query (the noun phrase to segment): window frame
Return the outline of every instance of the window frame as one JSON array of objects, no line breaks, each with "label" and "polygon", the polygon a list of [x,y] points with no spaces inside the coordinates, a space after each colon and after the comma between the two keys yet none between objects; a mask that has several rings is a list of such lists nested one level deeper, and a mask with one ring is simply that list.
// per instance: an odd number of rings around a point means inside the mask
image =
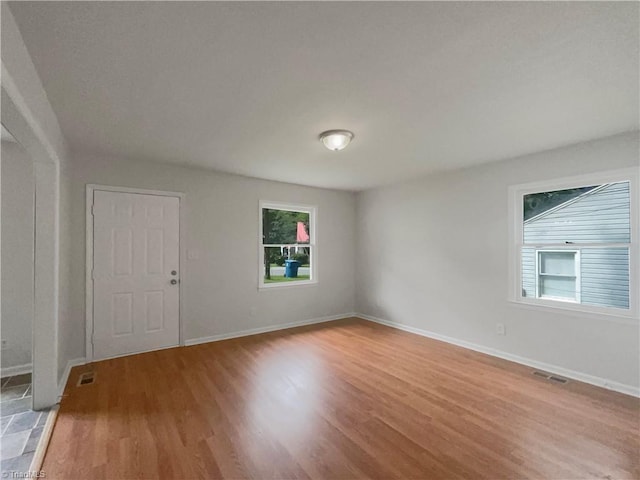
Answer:
[{"label": "window frame", "polygon": [[[556,301],[581,304],[581,285],[580,250],[573,248],[562,249],[555,247],[549,249],[543,248],[535,248],[535,254],[536,284],[535,299],[546,299]],[[564,297],[542,296],[540,293],[540,276],[555,277],[568,277],[575,278],[576,299],[571,299]],[[574,253],[574,275],[545,274],[540,271],[541,262],[540,261],[540,255],[546,253]]]},{"label": "window frame", "polygon": [[[258,290],[267,290],[275,288],[291,288],[304,286],[317,285],[318,281],[317,267],[318,261],[318,249],[316,241],[317,235],[316,231],[317,227],[317,207],[312,205],[260,200],[258,210]],[[309,248],[309,258],[310,280],[300,280],[287,282],[265,283],[263,270],[264,266],[264,248],[272,246],[280,246],[280,244],[264,244],[263,219],[263,209],[270,209],[297,212],[305,213],[309,214],[309,243],[303,245]]]},{"label": "window frame", "polygon": [[[629,320],[636,325],[640,319],[639,312],[640,290],[640,254],[639,241],[640,235],[639,166],[622,169],[509,186],[508,190],[509,256],[508,262],[509,274],[508,301],[513,304],[538,310],[550,309],[570,313],[579,313],[594,314],[597,318],[612,319],[619,318]],[[526,297],[522,295],[522,248],[524,244],[523,202],[524,196],[530,194],[618,182],[629,182],[630,194],[630,243],[570,244],[566,249],[559,245],[525,245],[536,249],[536,297]],[[538,297],[538,250],[567,250],[574,251],[588,246],[609,247],[622,247],[629,248],[629,309],[588,305],[576,302]]]}]

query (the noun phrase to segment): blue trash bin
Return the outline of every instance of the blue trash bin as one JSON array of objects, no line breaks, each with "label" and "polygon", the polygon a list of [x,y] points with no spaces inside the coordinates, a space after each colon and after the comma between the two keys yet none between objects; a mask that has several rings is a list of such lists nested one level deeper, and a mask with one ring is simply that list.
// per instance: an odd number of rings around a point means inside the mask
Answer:
[{"label": "blue trash bin", "polygon": [[292,260],[288,259],[286,260],[285,261],[285,277],[294,278],[298,277],[298,269],[301,263],[296,260]]}]

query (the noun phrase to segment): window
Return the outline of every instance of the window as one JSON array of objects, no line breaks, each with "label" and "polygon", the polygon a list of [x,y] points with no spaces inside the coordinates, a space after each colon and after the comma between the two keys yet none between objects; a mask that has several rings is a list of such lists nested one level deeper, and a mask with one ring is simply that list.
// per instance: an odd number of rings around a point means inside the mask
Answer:
[{"label": "window", "polygon": [[538,250],[537,257],[536,296],[539,298],[546,298],[564,301],[576,302],[580,302],[580,270],[579,251],[572,250],[560,251]]},{"label": "window", "polygon": [[316,283],[315,263],[317,254],[315,243],[315,207],[267,202],[260,202],[260,235],[259,284],[260,288],[268,288],[282,286],[289,286]]},{"label": "window", "polygon": [[512,226],[511,273],[512,277],[511,300],[522,303],[631,317],[638,317],[638,169],[631,169],[595,176],[588,176],[543,183],[510,187]]}]

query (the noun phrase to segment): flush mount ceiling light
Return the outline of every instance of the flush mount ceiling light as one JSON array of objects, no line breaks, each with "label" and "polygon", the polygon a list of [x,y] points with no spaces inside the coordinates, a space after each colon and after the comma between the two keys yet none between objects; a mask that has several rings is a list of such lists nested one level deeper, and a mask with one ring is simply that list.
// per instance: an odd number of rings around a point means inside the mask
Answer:
[{"label": "flush mount ceiling light", "polygon": [[320,134],[320,139],[326,148],[330,150],[337,151],[341,150],[347,147],[351,141],[354,137],[353,133],[347,130],[329,130]]}]

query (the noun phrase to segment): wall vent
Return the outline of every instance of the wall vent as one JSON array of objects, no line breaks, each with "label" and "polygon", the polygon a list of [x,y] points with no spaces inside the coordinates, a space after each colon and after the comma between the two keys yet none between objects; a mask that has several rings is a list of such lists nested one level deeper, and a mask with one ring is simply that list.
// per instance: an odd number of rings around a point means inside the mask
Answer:
[{"label": "wall vent", "polygon": [[545,372],[539,371],[532,371],[533,375],[544,378],[550,381],[558,383],[564,384],[568,383],[568,380],[564,378],[553,375]]},{"label": "wall vent", "polygon": [[96,375],[95,372],[91,371],[92,372],[88,372],[82,373],[79,377],[78,381],[77,386],[81,386],[90,384],[94,383]]}]

